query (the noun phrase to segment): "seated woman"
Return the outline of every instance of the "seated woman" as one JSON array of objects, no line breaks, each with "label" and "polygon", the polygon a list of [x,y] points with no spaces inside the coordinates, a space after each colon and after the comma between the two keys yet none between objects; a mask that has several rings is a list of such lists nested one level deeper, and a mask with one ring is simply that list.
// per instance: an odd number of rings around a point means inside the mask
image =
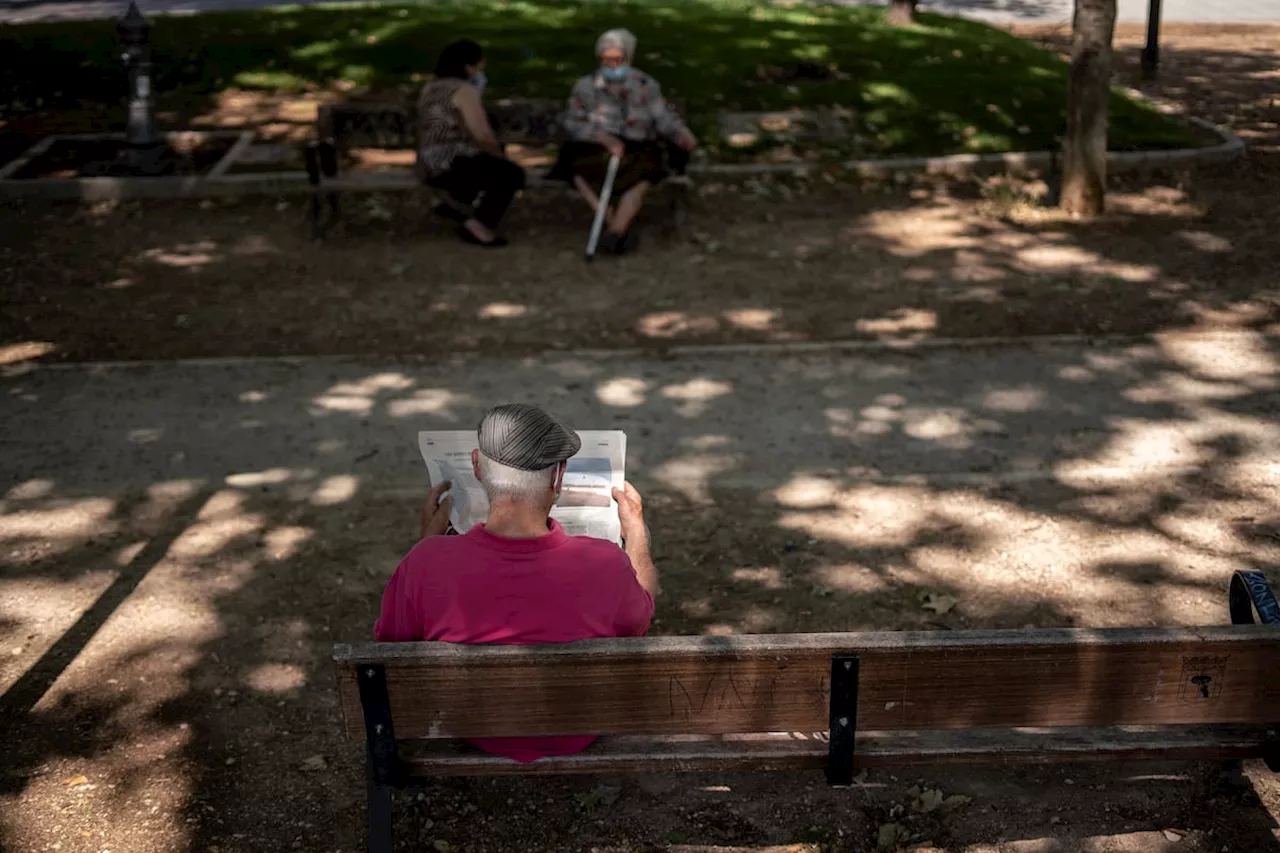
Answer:
[{"label": "seated woman", "polygon": [[567,143],[549,176],[571,181],[594,211],[598,205],[597,189],[602,188],[611,154],[622,157],[612,192],[618,203],[607,212],[606,231],[600,242],[600,250],[617,254],[635,246],[634,236],[628,236],[632,221],[641,208],[646,190],[666,178],[668,153],[668,141],[686,153],[697,146],[696,139],[662,97],[659,85],[652,77],[629,65],[636,48],[636,36],[624,29],[614,29],[602,34],[595,45],[600,69],[580,79],[573,89],[564,125],[574,141]]},{"label": "seated woman", "polygon": [[523,168],[506,159],[480,100],[486,82],[482,49],[476,42],[465,40],[448,45],[438,57],[434,78],[422,88],[417,105],[418,138],[417,169],[421,180],[447,191],[455,205],[442,204],[435,212],[460,223],[458,232],[464,241],[491,248],[508,245],[495,231],[516,193],[526,186]]}]

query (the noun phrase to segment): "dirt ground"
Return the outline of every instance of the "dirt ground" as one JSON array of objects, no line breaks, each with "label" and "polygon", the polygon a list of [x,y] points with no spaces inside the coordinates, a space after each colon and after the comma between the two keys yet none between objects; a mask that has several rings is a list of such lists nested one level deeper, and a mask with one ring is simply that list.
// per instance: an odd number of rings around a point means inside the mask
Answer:
[{"label": "dirt ground", "polygon": [[[1216,168],[1117,180],[1109,215],[1087,225],[1065,220],[1044,201],[1052,189],[1041,180],[861,186],[840,183],[751,181],[701,186],[686,242],[664,240],[657,204],[640,255],[585,264],[581,257],[590,215],[566,193],[548,189],[519,200],[506,226],[516,245],[497,254],[462,245],[429,212],[429,200],[405,195],[348,197],[342,225],[319,247],[309,240],[304,198],[77,204],[15,203],[0,211],[0,269],[9,285],[0,309],[0,358],[56,360],[133,359],[235,355],[354,353],[526,352],[553,347],[663,347],[685,343],[994,336],[1064,333],[1140,333],[1170,328],[1272,328],[1280,317],[1274,272],[1280,247],[1280,118],[1276,105],[1280,26],[1206,35],[1167,34],[1162,82],[1152,91],[1235,129],[1252,146],[1247,160]],[[1133,32],[1121,31],[1119,78],[1133,77],[1137,54]]]},{"label": "dirt ground", "polygon": [[[518,243],[505,253],[477,253],[454,243],[415,200],[353,199],[346,225],[319,248],[308,241],[297,199],[83,206],[22,204],[0,210],[0,268],[4,277],[0,362],[346,353],[429,355],[463,349],[499,356],[575,346],[664,348],[676,343],[1139,332],[1184,328],[1275,329],[1280,258],[1280,28],[1182,30],[1169,27],[1160,93],[1237,130],[1252,147],[1246,162],[1187,174],[1125,180],[1102,222],[1076,225],[1037,204],[1035,182],[869,187],[768,185],[709,187],[699,200],[690,244],[650,241],[636,258],[581,263],[586,217],[563,200],[521,201],[509,226]],[[16,480],[0,500],[0,735],[0,847],[20,853],[361,851],[363,820],[363,745],[341,740],[328,661],[333,641],[366,638],[385,579],[411,541],[414,506],[386,495],[292,500],[267,473],[240,488],[215,488],[177,475],[116,493]],[[802,482],[772,501],[741,485],[695,494],[655,482],[651,503],[660,563],[673,566],[654,629],[660,633],[1209,623],[1225,621],[1222,571],[1280,561],[1280,520],[1273,476],[1240,480],[1229,463],[1260,449],[1245,438],[1207,440],[1204,471],[1081,490],[1044,482],[949,488],[869,486],[817,497]],[[1203,765],[1146,765],[868,773],[853,790],[829,790],[813,775],[449,781],[401,796],[397,828],[404,851],[871,851],[885,823],[907,828],[906,846],[928,853],[1266,853],[1279,850],[1280,782],[1252,763],[1242,783]],[[1172,387],[1195,387],[1223,418],[1273,429],[1274,361],[1258,376],[1214,376],[1212,366],[1163,372]],[[80,390],[45,402],[13,372],[6,405],[76,405]],[[963,594],[948,614],[924,612],[917,593],[936,583]],[[1215,396],[1228,381],[1251,387],[1256,411],[1245,415]],[[924,812],[916,800],[925,788],[970,798],[952,810]],[[1122,76],[1136,68],[1137,30],[1121,30]],[[673,407],[699,403],[693,379],[672,391]],[[1119,396],[1136,405],[1160,394],[1134,388]],[[931,571],[902,570],[907,548]],[[72,463],[91,447],[49,450]]]}]

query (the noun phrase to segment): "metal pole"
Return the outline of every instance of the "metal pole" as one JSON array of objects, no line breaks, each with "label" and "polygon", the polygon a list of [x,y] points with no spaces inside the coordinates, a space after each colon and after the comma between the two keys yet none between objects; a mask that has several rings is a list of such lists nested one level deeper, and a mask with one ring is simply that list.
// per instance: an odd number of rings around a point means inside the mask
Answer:
[{"label": "metal pole", "polygon": [[591,262],[594,258],[613,187],[620,163],[620,157],[616,155],[611,155],[601,193],[598,199],[598,203],[586,250],[586,259]]},{"label": "metal pole", "polygon": [[125,14],[117,24],[117,29],[124,47],[123,59],[128,77],[129,99],[126,139],[130,146],[142,148],[156,146],[160,140],[155,128],[151,88],[151,67],[149,43],[150,22],[143,16],[135,3],[131,2]]},{"label": "metal pole", "polygon": [[1159,34],[1161,10],[1161,0],[1149,0],[1149,8],[1146,46],[1143,51],[1141,59],[1142,76],[1146,79],[1154,78],[1157,72],[1159,59]]}]

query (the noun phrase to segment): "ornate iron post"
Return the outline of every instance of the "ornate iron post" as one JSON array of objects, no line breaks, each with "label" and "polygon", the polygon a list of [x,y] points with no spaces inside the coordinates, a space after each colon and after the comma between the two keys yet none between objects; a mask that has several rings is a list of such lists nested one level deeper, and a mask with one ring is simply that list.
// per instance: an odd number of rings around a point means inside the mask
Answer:
[{"label": "ornate iron post", "polygon": [[155,129],[151,88],[151,68],[149,38],[151,23],[142,15],[135,2],[131,2],[124,16],[117,22],[116,29],[124,49],[122,56],[129,83],[129,100],[126,139],[129,145],[136,148],[150,148],[158,145],[161,141]]}]

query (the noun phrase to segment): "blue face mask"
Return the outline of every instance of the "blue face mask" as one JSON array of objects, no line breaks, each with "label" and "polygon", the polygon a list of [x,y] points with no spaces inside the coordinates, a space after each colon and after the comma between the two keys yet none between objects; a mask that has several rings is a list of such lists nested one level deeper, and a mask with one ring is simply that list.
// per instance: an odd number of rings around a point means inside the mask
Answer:
[{"label": "blue face mask", "polygon": [[626,79],[631,69],[627,63],[616,67],[602,67],[601,72],[604,79],[610,82],[620,82]]},{"label": "blue face mask", "polygon": [[487,77],[483,71],[480,71],[471,77],[469,81],[479,92],[483,93],[487,85]]}]

